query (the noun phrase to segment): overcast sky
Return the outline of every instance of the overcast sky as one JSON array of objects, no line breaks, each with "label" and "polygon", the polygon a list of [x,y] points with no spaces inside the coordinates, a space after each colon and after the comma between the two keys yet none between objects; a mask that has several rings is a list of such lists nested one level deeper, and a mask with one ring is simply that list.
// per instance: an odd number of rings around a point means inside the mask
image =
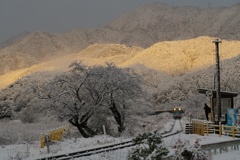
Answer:
[{"label": "overcast sky", "polygon": [[33,32],[36,31],[48,31],[58,33],[63,33],[76,28],[94,28],[101,27],[112,21],[127,12],[148,3],[156,2],[163,3],[175,6],[195,6],[201,8],[209,8],[209,4],[211,7],[226,6],[230,6],[235,4],[240,3],[240,0],[0,0],[0,43],[8,39],[25,31]]}]

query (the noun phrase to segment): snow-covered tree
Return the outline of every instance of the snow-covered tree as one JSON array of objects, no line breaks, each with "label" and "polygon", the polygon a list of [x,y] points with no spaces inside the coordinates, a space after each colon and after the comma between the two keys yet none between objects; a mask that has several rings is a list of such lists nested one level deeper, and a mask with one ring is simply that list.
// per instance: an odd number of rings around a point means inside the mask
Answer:
[{"label": "snow-covered tree", "polygon": [[128,160],[161,160],[164,155],[165,157],[168,153],[169,152],[162,142],[162,137],[160,133],[156,131],[152,132],[146,132],[142,134],[140,134],[135,138],[133,139],[133,143],[137,145],[137,146],[130,151],[127,157]]},{"label": "snow-covered tree", "polygon": [[0,101],[0,119],[5,118],[11,118],[12,116],[12,112],[10,106],[6,103],[1,103]]},{"label": "snow-covered tree", "polygon": [[113,116],[115,120],[118,125],[118,131],[121,132],[124,130],[124,110],[126,107],[126,100],[130,98],[132,99],[141,93],[141,88],[137,77],[133,77],[129,74],[121,69],[116,67],[112,64],[106,64],[106,67],[102,66],[95,66],[89,67],[84,65],[80,62],[75,62],[70,65],[71,69],[70,71],[66,73],[56,77],[54,81],[49,84],[48,86],[40,87],[34,89],[40,98],[52,101],[52,105],[56,110],[60,112],[62,118],[67,119],[73,126],[77,127],[80,133],[85,137],[89,137],[93,136],[97,133],[96,126],[89,126],[92,117],[98,118],[98,114],[108,113],[109,110],[113,115],[106,115],[105,118]]}]

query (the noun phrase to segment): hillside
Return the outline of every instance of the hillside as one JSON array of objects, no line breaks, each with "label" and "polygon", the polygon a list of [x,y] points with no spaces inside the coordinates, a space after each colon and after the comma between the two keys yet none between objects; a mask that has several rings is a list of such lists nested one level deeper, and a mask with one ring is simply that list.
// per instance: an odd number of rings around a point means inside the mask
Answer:
[{"label": "hillside", "polygon": [[[208,67],[216,63],[215,56],[215,44],[211,42],[215,39],[214,38],[208,37],[200,37],[188,40],[170,41],[166,41],[157,43],[138,54],[124,63],[123,62],[122,66],[126,66],[137,63],[145,65],[146,67],[154,69],[165,73],[174,76],[179,76],[184,74],[190,71],[194,71]],[[220,45],[220,56],[221,60],[231,58],[237,56],[240,52],[240,41],[230,41],[222,40],[222,42]]]},{"label": "hillside", "polygon": [[30,67],[9,72],[7,74],[1,75],[0,76],[0,89],[5,87],[16,81],[20,78],[26,75],[36,72],[41,71],[45,71],[60,70],[64,71],[68,70],[68,66],[74,61],[78,61],[82,60],[84,64],[89,65],[104,65],[106,61],[107,62],[112,62],[116,64],[120,64],[124,62],[143,50],[142,48],[136,47],[126,47],[125,45],[111,44],[97,44],[90,46],[81,52],[75,54],[71,54],[58,58],[34,65]]},{"label": "hillside", "polygon": [[[181,106],[188,112],[198,112],[198,109],[207,101],[205,96],[197,93],[197,88],[206,88],[213,89],[214,76],[215,70],[215,64],[203,69],[196,71],[191,71],[179,77],[172,77],[157,70],[147,68],[142,64],[132,64],[126,68],[138,73],[142,78],[145,83],[143,89],[150,100],[157,109],[165,108],[171,106]],[[0,81],[6,83],[1,83],[1,85],[9,85],[8,87],[4,86],[0,93],[0,99],[4,102],[10,103],[15,108],[21,107],[20,103],[25,103],[23,99],[26,99],[25,93],[30,91],[32,85],[40,85],[44,82],[49,81],[56,75],[67,69],[68,63],[71,63],[79,54],[74,54],[53,61],[43,63],[40,65],[36,65],[30,68],[17,71],[1,76],[0,77]],[[229,59],[221,60],[221,91],[239,92],[240,87],[240,53],[237,56]],[[104,62],[103,59],[99,61],[93,58],[82,59],[85,64],[89,62]],[[240,98],[238,96],[234,104],[236,107],[240,107]],[[103,48],[108,47],[105,45],[97,45],[98,47],[102,46]],[[121,48],[126,46],[116,45]],[[112,44],[108,46],[112,48],[114,45]],[[102,54],[101,52],[97,57]],[[30,102],[34,103],[34,101]],[[8,80],[10,81],[3,81]],[[34,104],[27,104],[32,105]]]},{"label": "hillside", "polygon": [[[74,53],[75,52],[73,47],[70,47],[70,43],[71,41],[66,40],[62,35],[48,32],[33,32],[24,38],[20,41],[8,47],[3,48],[0,52],[0,60],[1,58],[0,67],[0,74],[4,74],[14,70],[30,67],[30,66],[52,59],[63,56],[70,53]],[[83,43],[81,48],[81,46],[78,46],[82,49],[85,47]]]},{"label": "hillside", "polygon": [[102,28],[92,29],[75,29],[63,34],[59,34],[41,31],[32,33],[15,43],[0,50],[0,75],[5,74],[11,71],[28,67],[45,61],[51,59],[73,53],[77,53],[91,45],[98,43],[107,43],[124,44],[127,46],[135,46],[145,48],[149,47],[156,43],[164,41],[171,41],[191,39],[201,36],[217,37],[221,39],[232,40],[240,40],[240,6],[239,4],[229,7],[222,7],[203,9],[192,7],[178,7],[157,3],[151,3],[138,8],[121,16],[114,21]]},{"label": "hillside", "polygon": [[[16,125],[11,126],[18,126],[17,133],[23,128],[19,127],[20,121],[24,122],[28,122],[24,128],[24,132],[29,133],[31,126],[35,126],[43,124],[47,124],[45,128],[66,122],[59,122],[58,116],[48,100],[44,98],[38,98],[38,95],[41,95],[41,86],[48,87],[43,90],[47,92],[52,87],[48,84],[57,75],[61,74],[68,69],[68,65],[74,60],[81,60],[86,64],[92,65],[103,64],[106,59],[109,62],[116,62],[119,66],[127,60],[134,59],[138,56],[144,53],[155,45],[145,50],[138,47],[128,47],[124,45],[114,44],[95,44],[87,48],[83,51],[75,54],[70,54],[64,57],[38,64],[26,69],[16,70],[4,75],[0,76],[1,85],[5,85],[0,93],[0,105],[11,109],[14,121]],[[136,72],[140,75],[144,83],[142,85],[144,97],[139,98],[139,101],[132,102],[127,112],[128,118],[126,121],[126,128],[127,134],[137,133],[136,128],[142,130],[142,125],[151,126],[152,129],[156,128],[158,123],[153,123],[153,121],[158,122],[162,118],[166,118],[166,114],[159,119],[159,115],[155,116],[157,119],[147,115],[156,109],[171,109],[180,106],[185,110],[184,116],[191,114],[196,118],[197,113],[202,112],[203,105],[207,100],[205,95],[196,93],[198,88],[208,88],[213,89],[214,74],[215,70],[215,65],[196,71],[189,71],[181,76],[177,77],[173,77],[158,70],[152,69],[147,67],[143,64],[136,63],[136,61],[131,61],[135,63],[126,65],[125,70]],[[223,91],[239,92],[240,80],[240,53],[237,56],[227,59],[221,61],[221,86]],[[196,38],[196,39],[172,42],[176,46],[186,46],[185,51],[191,45],[185,45],[191,42],[208,41],[213,38],[205,37]],[[232,41],[233,45],[228,41],[224,41],[220,46],[222,51],[224,44],[229,42],[229,46],[233,47],[228,49],[233,51],[238,41]],[[8,139],[16,141],[20,136],[14,133]],[[234,104],[238,109],[240,106],[240,99],[238,95]],[[146,62],[152,58],[150,54],[144,57]],[[155,61],[162,60],[160,63],[164,63],[165,58],[159,59]],[[3,120],[3,126],[5,126],[5,120]],[[39,131],[37,134],[37,140],[39,137]],[[214,45],[210,42],[209,46]],[[162,46],[156,43],[156,46]],[[167,42],[161,42],[161,43],[165,44]],[[157,54],[152,54],[156,57]],[[104,116],[107,114],[104,111]],[[182,66],[176,66],[181,68]],[[212,51],[214,52],[214,47]]]},{"label": "hillside", "polygon": [[[215,64],[215,46],[212,42],[215,38],[207,37],[199,37],[194,39],[189,40],[169,41],[160,42],[146,49],[138,47],[128,47],[124,45],[116,44],[95,44],[88,47],[84,50],[78,53],[72,54],[67,55],[63,57],[41,63],[28,68],[13,71],[6,74],[0,76],[0,82],[1,80],[0,88],[3,88],[17,80],[23,76],[35,72],[45,70],[61,70],[66,71],[68,67],[73,61],[77,61],[82,60],[84,64],[92,66],[93,65],[103,65],[107,62],[113,63],[117,66],[127,68],[125,67],[141,66],[141,65],[153,70],[163,73],[169,77],[171,76],[175,77],[180,76],[192,71],[200,70]],[[230,41],[222,40],[222,42],[220,45],[220,54],[221,60],[227,59],[238,56],[240,52],[240,41]],[[157,80],[153,86],[157,86]]]},{"label": "hillside", "polygon": [[19,41],[25,37],[29,34],[31,33],[27,31],[24,32],[20,33],[20,34],[13,37],[9,39],[8,40],[1,43],[0,44],[0,49],[4,48],[18,42]]},{"label": "hillside", "polygon": [[[155,104],[162,104],[176,101],[179,104],[185,104],[181,106],[189,112],[193,110],[197,111],[202,110],[204,102],[208,102],[204,94],[202,98],[201,96],[197,91],[198,88],[214,89],[214,81],[215,65],[198,71],[188,73],[180,77],[175,78],[169,81],[163,85],[159,85],[154,94],[155,100]],[[225,60],[221,61],[221,91],[235,92],[239,94],[240,88],[240,53],[239,55],[230,59]],[[238,108],[240,107],[240,96],[238,96],[235,101],[234,104],[235,107]]]},{"label": "hillside", "polygon": [[119,31],[123,34],[127,33],[127,36],[121,41],[132,45],[146,47],[148,47],[157,42],[162,41],[168,41],[188,39],[197,38],[195,37],[204,36],[217,37],[222,39],[235,40],[240,40],[240,28],[239,30],[240,22],[240,4],[235,5],[230,7],[218,7],[214,8],[202,9],[194,7],[187,6],[179,7],[171,6],[163,4],[155,3],[151,3],[138,8],[125,14],[106,26],[106,28]]}]

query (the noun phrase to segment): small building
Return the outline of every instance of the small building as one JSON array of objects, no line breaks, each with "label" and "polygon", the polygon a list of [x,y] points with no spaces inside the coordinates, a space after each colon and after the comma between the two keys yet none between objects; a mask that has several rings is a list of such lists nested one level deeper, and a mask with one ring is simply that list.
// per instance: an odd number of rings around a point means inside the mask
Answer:
[{"label": "small building", "polygon": [[[227,121],[227,109],[230,108],[234,108],[234,97],[238,96],[238,93],[234,92],[231,92],[221,91],[221,111],[222,117],[221,115],[222,121],[225,125]],[[210,103],[211,104],[209,104],[212,111],[210,115],[210,120],[214,122],[218,121],[218,107],[216,105],[216,100],[217,100],[216,96],[217,92],[216,90],[206,89],[198,89],[198,93],[205,94],[208,98],[209,96]]]}]

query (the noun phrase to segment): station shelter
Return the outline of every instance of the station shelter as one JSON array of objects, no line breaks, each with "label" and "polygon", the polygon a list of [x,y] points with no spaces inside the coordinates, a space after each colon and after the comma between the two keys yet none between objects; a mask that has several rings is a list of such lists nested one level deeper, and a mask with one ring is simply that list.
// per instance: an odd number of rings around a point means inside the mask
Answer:
[{"label": "station shelter", "polygon": [[[226,124],[227,122],[227,109],[235,108],[234,107],[234,96],[235,98],[238,94],[239,93],[233,92],[221,91],[221,116],[222,124]],[[209,121],[210,119],[213,123],[214,122],[218,121],[218,108],[216,104],[217,98],[217,92],[216,90],[206,89],[198,89],[198,93],[203,94],[205,94],[209,99],[209,104],[208,104],[211,109],[211,112],[209,116]]]}]

